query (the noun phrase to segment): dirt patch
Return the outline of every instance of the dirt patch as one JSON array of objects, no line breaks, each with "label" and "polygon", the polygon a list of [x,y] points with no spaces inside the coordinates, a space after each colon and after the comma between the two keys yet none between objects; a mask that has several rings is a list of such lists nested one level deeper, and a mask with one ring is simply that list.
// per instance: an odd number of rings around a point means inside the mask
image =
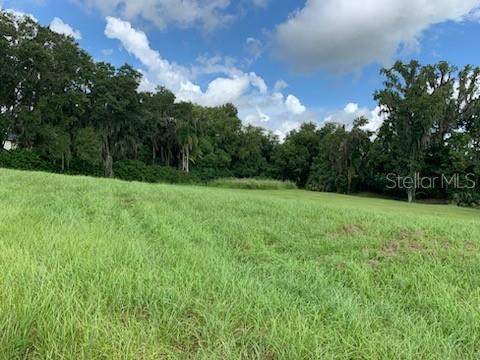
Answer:
[{"label": "dirt patch", "polygon": [[400,230],[400,239],[405,246],[406,249],[414,252],[426,250],[426,246],[424,242],[425,238],[425,233],[421,230],[418,229],[414,230]]},{"label": "dirt patch", "polygon": [[425,243],[425,233],[421,230],[401,229],[398,234],[397,239],[388,242],[383,245],[379,251],[379,255],[383,257],[392,257],[399,256],[403,252],[421,252],[427,250],[427,247]]},{"label": "dirt patch", "polygon": [[269,351],[264,355],[264,359],[267,360],[277,360],[279,359],[278,355],[274,352],[273,351]]},{"label": "dirt patch", "polygon": [[477,243],[471,240],[469,240],[464,242],[464,250],[468,252],[474,252],[478,251],[478,247]]},{"label": "dirt patch", "polygon": [[339,270],[345,269],[347,265],[345,261],[338,261],[336,264],[336,268]]},{"label": "dirt patch", "polygon": [[425,233],[421,230],[402,229],[401,231],[400,229],[399,236],[400,240],[407,241],[420,241],[424,240],[425,236]]},{"label": "dirt patch", "polygon": [[381,262],[377,260],[373,259],[371,259],[368,261],[368,265],[373,268],[377,268],[381,266]]},{"label": "dirt patch", "polygon": [[196,353],[200,350],[201,346],[201,341],[199,337],[194,335],[192,335],[190,339],[190,345],[188,351],[188,352],[192,353]]},{"label": "dirt patch", "polygon": [[126,195],[120,195],[116,196],[116,201],[122,205],[123,207],[130,208],[134,207],[136,205],[137,201],[136,199],[130,196]]},{"label": "dirt patch", "polygon": [[414,241],[409,241],[407,244],[408,248],[413,251],[421,251],[426,249],[426,248],[425,244],[420,241],[416,241],[416,240]]},{"label": "dirt patch", "polygon": [[362,226],[354,224],[345,224],[338,229],[337,232],[338,233],[349,236],[359,236],[364,234],[365,232]]},{"label": "dirt patch", "polygon": [[392,257],[396,256],[400,253],[401,247],[400,243],[396,241],[392,241],[387,243],[383,246],[382,247],[380,252],[382,256],[388,257]]}]

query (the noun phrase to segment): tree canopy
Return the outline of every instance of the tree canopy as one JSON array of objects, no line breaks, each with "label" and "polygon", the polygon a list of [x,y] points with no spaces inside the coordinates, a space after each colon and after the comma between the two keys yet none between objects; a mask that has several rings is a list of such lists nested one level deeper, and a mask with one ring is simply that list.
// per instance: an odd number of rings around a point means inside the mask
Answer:
[{"label": "tree canopy", "polygon": [[231,104],[215,107],[206,107],[179,101],[171,91],[162,87],[153,92],[140,92],[141,73],[127,64],[118,67],[102,62],[96,62],[70,37],[57,34],[28,18],[0,11],[0,144],[4,144],[8,138],[16,138],[17,148],[8,155],[0,151],[0,165],[25,167],[29,158],[31,166],[52,171],[151,181],[185,177],[205,181],[220,177],[258,177],[288,180],[312,190],[348,193],[366,191],[405,197],[412,201],[417,197],[459,198],[478,199],[479,188],[462,189],[458,187],[427,189],[386,189],[387,174],[410,177],[420,173],[429,176],[480,173],[480,68],[469,65],[459,69],[445,61],[425,66],[414,60],[409,63],[396,62],[391,68],[383,69],[384,85],[373,95],[386,119],[377,132],[368,131],[368,118],[358,118],[352,124],[338,123],[305,123],[282,139],[261,128],[242,124],[236,108]]}]

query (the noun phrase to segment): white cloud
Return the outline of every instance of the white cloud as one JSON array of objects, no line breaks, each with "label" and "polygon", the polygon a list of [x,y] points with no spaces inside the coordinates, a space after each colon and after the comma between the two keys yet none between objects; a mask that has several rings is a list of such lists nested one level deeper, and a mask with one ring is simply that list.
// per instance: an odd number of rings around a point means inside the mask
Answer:
[{"label": "white cloud", "polygon": [[12,9],[8,8],[4,9],[2,7],[0,3],[0,10],[1,10],[12,15],[16,18],[16,20],[21,22],[24,18],[29,18],[35,22],[39,23],[38,22],[38,18],[37,20],[32,14],[27,13],[14,9]]},{"label": "white cloud", "polygon": [[262,54],[263,50],[263,45],[261,41],[255,38],[251,37],[248,37],[246,41],[246,49],[250,58],[250,62],[253,62],[259,59]]},{"label": "white cloud", "polygon": [[372,111],[366,107],[361,107],[355,103],[348,103],[343,110],[330,113],[325,117],[324,122],[333,122],[346,125],[347,127],[351,127],[355,119],[359,117],[363,117],[368,118],[369,122],[364,128],[364,129],[376,132],[381,126],[386,118],[386,115],[381,113],[382,109],[377,105]]},{"label": "white cloud", "polygon": [[277,80],[274,86],[274,91],[277,92],[281,92],[287,88],[288,87],[288,83],[283,80]]},{"label": "white cloud", "polygon": [[[262,122],[269,122],[271,119],[271,117],[266,114],[257,106],[256,109],[258,117],[258,119]],[[251,118],[251,120],[255,120],[255,118]]]},{"label": "white cloud", "polygon": [[358,104],[354,103],[348,103],[344,109],[345,112],[348,113],[352,114],[357,112],[359,108]]},{"label": "white cloud", "polygon": [[107,25],[105,31],[105,35],[111,39],[119,39],[126,51],[141,61],[144,66],[148,69],[148,73],[144,73],[145,81],[164,85],[172,90],[179,89],[188,89],[188,91],[198,91],[190,82],[188,70],[181,67],[162,58],[159,53],[151,49],[148,38],[145,33],[134,29],[129,22],[112,17],[106,17]]},{"label": "white cloud", "polygon": [[287,21],[277,26],[274,33],[274,45],[277,56],[289,62],[297,69],[304,71],[312,71],[324,68],[343,71],[352,71],[374,62],[387,63],[398,50],[400,46],[409,47],[416,46],[423,31],[433,24],[449,21],[460,21],[472,18],[479,10],[480,0],[371,0],[367,1],[353,0],[307,0],[304,7],[290,15]]},{"label": "white cloud", "polygon": [[55,17],[50,24],[50,29],[55,32],[60,34],[64,34],[64,35],[73,37],[76,41],[81,40],[81,32],[72,28],[69,24],[64,23],[62,19]]},{"label": "white cloud", "polygon": [[[240,119],[249,124],[263,126],[270,130],[279,132],[282,137],[291,129],[292,124],[300,124],[305,121],[313,121],[316,117],[314,113],[307,110],[297,97],[291,94],[286,99],[281,92],[286,86],[286,82],[278,81],[274,91],[270,91],[263,78],[253,72],[245,72],[235,66],[234,59],[217,56],[211,57],[198,57],[196,66],[188,67],[182,66],[167,60],[161,56],[159,52],[151,48],[148,38],[144,32],[134,29],[129,22],[108,16],[105,34],[108,38],[119,40],[126,51],[139,60],[144,66],[141,90],[154,90],[156,86],[161,85],[171,89],[180,101],[190,101],[207,106],[213,106],[222,105],[229,102],[238,107]],[[210,81],[204,90],[195,82],[196,78],[203,75],[216,75],[217,77]],[[286,127],[285,123],[291,124]]]},{"label": "white cloud", "polygon": [[234,16],[226,12],[230,5],[230,0],[83,0],[74,0],[79,6],[92,8],[101,12],[105,15],[118,16],[130,20],[144,19],[154,24],[160,29],[165,29],[171,24],[185,28],[195,26],[199,26],[208,31],[227,24],[233,21]]},{"label": "white cloud", "polygon": [[277,135],[282,142],[290,132],[300,127],[302,123],[291,121],[288,121],[281,123],[279,129],[273,132]]},{"label": "white cloud", "polygon": [[292,114],[299,115],[303,114],[306,110],[306,106],[302,105],[299,99],[293,95],[289,94],[291,95],[288,95],[286,100],[285,103],[288,109]]}]

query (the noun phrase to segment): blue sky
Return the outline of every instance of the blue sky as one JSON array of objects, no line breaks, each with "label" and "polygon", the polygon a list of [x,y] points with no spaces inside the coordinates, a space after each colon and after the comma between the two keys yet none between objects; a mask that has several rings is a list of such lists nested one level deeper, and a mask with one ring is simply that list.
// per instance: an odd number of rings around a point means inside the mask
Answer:
[{"label": "blue sky", "polygon": [[30,14],[56,31],[73,34],[81,45],[97,60],[109,61],[117,65],[128,62],[144,72],[143,89],[152,89],[158,85],[165,85],[174,91],[178,98],[212,106],[228,101],[238,106],[243,121],[268,128],[281,136],[305,121],[323,122],[329,120],[350,123],[355,116],[364,115],[371,119],[373,129],[381,123],[372,94],[383,84],[378,70],[396,59],[407,60],[414,58],[426,63],[446,60],[460,66],[470,63],[479,65],[480,53],[478,42],[480,35],[480,0],[291,0],[287,1],[259,0],[0,0],[1,7]]}]

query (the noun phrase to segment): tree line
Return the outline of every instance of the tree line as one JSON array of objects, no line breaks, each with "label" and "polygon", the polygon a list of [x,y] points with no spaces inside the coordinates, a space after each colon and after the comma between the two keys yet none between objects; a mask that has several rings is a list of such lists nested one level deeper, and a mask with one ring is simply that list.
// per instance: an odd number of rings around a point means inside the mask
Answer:
[{"label": "tree line", "polygon": [[177,100],[171,91],[162,87],[153,92],[139,92],[141,74],[128,64],[117,68],[106,62],[96,62],[69,37],[55,33],[27,17],[21,17],[0,11],[0,143],[14,137],[17,150],[0,155],[0,165],[15,167],[34,167],[61,172],[124,178],[130,180],[160,181],[165,179],[203,181],[221,177],[260,177],[295,181],[298,185],[312,190],[349,193],[366,191],[396,196],[407,196],[413,202],[417,196],[450,199],[471,205],[479,200],[479,189],[452,187],[417,189],[388,188],[388,173],[408,178],[420,174],[433,177],[467,173],[480,174],[480,68],[471,66],[460,69],[446,62],[430,65],[397,62],[390,68],[382,70],[385,85],[373,95],[386,119],[376,133],[367,130],[368,118],[357,118],[351,126],[332,122],[320,126],[309,122],[288,134],[284,141],[261,128],[243,125],[234,106],[205,107]]}]

